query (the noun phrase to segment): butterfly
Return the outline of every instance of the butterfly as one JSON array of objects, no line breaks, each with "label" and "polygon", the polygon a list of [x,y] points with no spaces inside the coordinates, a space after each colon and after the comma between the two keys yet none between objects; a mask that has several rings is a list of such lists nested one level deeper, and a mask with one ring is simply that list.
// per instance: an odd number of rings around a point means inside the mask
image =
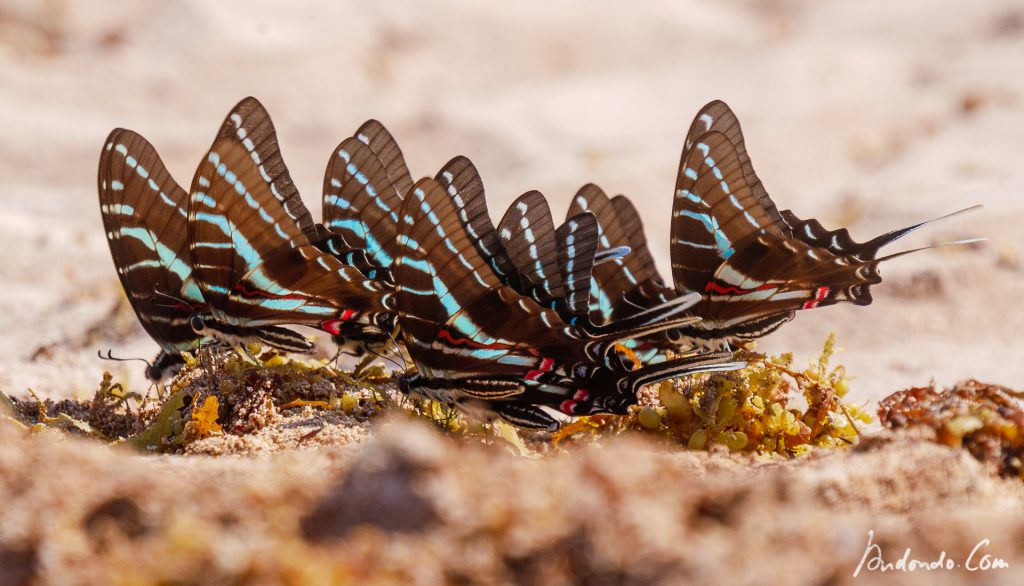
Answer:
[{"label": "butterfly", "polygon": [[651,365],[632,371],[605,359],[620,338],[640,336],[691,321],[684,318],[650,326],[641,326],[603,336],[592,336],[564,322],[556,311],[545,308],[506,285],[477,249],[474,234],[462,220],[454,197],[437,181],[427,178],[416,182],[399,209],[400,227],[399,249],[393,268],[396,285],[396,306],[405,346],[418,371],[400,379],[400,390],[462,406],[481,405],[517,426],[553,431],[559,424],[550,411],[569,416],[606,412],[622,413],[637,400],[636,391],[643,385],[696,372],[733,369],[743,365],[729,361],[729,353],[713,353]]},{"label": "butterfly", "polygon": [[[871,304],[870,286],[880,283],[879,263],[923,248],[877,257],[880,248],[935,220],[923,222],[890,232],[863,243],[854,242],[846,229],[828,231],[816,220],[802,220],[791,211],[778,211],[753,169],[736,116],[723,101],[713,101],[699,111],[687,135],[678,172],[673,204],[670,244],[674,293],[699,292],[704,298],[689,311],[702,319],[677,331],[691,343],[710,348],[765,336],[793,318],[796,311],[846,302],[862,305]],[[598,275],[602,287],[610,292],[604,313],[632,312],[656,302],[667,292],[651,263],[644,262],[632,280],[621,275]],[[649,256],[645,243],[638,242],[639,216],[632,231],[615,236],[614,219],[597,212],[598,220],[611,242],[630,242],[635,262]],[[592,194],[584,197],[592,208],[601,198]],[[624,210],[629,200],[621,196],[620,205]],[[613,295],[617,289],[624,294],[618,300]],[[959,244],[977,241],[972,239],[947,244]]]},{"label": "butterfly", "polygon": [[141,136],[129,130],[115,129],[108,135],[101,152],[98,174],[99,203],[106,235],[117,273],[127,297],[141,324],[162,349],[146,370],[147,378],[158,381],[177,371],[183,363],[180,353],[195,350],[204,339],[191,328],[190,315],[164,303],[154,303],[154,290],[165,292],[199,308],[205,303],[193,277],[187,249],[186,231],[188,195],[170,176],[154,147]]},{"label": "butterfly", "polygon": [[[702,292],[706,298],[693,310],[704,319],[684,333],[688,336],[717,343],[731,339],[751,339],[770,333],[794,317],[796,311],[847,302],[859,305],[871,304],[870,286],[882,282],[878,269],[880,262],[930,247],[876,257],[881,248],[935,220],[922,222],[877,236],[863,244],[853,240],[846,229],[828,231],[816,220],[802,220],[790,210],[779,212],[752,168],[737,117],[723,101],[713,101],[699,111],[687,135],[679,168],[673,203],[671,249],[673,279],[677,290]],[[971,210],[974,206],[937,219]],[[947,244],[960,244],[979,240],[973,239]]]},{"label": "butterfly", "polygon": [[[369,267],[363,271],[371,278],[393,288],[391,272],[398,226],[398,212],[405,193],[411,188],[413,181],[400,148],[391,133],[377,120],[369,120],[360,126],[354,134],[341,142],[333,151],[325,172],[322,203],[324,225],[349,251],[360,251]],[[357,323],[348,323],[334,341],[353,347],[354,353],[359,354],[368,349],[376,353],[388,346],[393,325],[393,318],[376,333]],[[347,259],[348,264],[359,265]]]},{"label": "butterfly", "polygon": [[[143,327],[161,348],[156,358],[147,364],[146,377],[158,382],[177,372],[184,363],[182,353],[217,344],[215,339],[197,332],[193,326],[214,321],[195,277],[189,255],[187,235],[189,195],[171,177],[154,147],[143,137],[129,130],[115,129],[107,138],[101,151],[98,175],[98,188],[101,213],[114,264],[125,293]],[[283,328],[263,327],[236,330],[242,336],[285,351],[308,352],[313,348],[309,341]]]},{"label": "butterfly", "polygon": [[190,191],[188,221],[189,252],[196,283],[214,319],[204,324],[193,324],[196,330],[235,344],[244,330],[285,325],[306,325],[336,335],[347,322],[370,324],[389,311],[392,295],[381,284],[316,246],[331,238],[325,229],[314,223],[291,179],[281,156],[274,128],[265,109],[253,98],[246,98],[228,114],[208,153],[196,171]]}]

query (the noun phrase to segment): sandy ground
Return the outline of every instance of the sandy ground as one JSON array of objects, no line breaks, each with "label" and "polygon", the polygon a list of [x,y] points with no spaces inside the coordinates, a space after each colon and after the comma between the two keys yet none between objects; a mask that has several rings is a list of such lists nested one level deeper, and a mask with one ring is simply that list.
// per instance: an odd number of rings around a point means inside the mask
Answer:
[{"label": "sandy ground", "polygon": [[[123,356],[149,356],[156,351],[130,314],[118,309],[119,288],[103,238],[95,190],[95,169],[103,137],[117,125],[138,131],[155,144],[177,181],[186,185],[226,111],[246,94],[258,97],[272,112],[292,175],[316,214],[324,167],[331,149],[369,116],[382,120],[400,140],[414,175],[430,175],[451,156],[464,153],[477,163],[486,182],[493,215],[526,189],[541,189],[560,210],[579,186],[589,181],[637,200],[663,274],[668,275],[668,220],[673,179],[684,134],[697,108],[713,98],[725,99],[741,117],[754,166],[777,203],[831,226],[846,225],[860,238],[979,203],[984,210],[931,227],[894,246],[894,250],[974,236],[988,236],[986,245],[922,253],[887,263],[873,305],[808,311],[763,342],[762,348],[813,356],[830,330],[838,333],[845,366],[857,376],[850,399],[873,402],[895,390],[933,380],[944,386],[969,377],[1024,389],[1024,311],[1024,247],[1020,239],[1024,210],[1024,11],[1019,2],[935,0],[836,2],[777,0],[743,2],[661,1],[639,7],[612,1],[522,2],[491,8],[462,0],[440,0],[407,4],[144,1],[131,3],[7,0],[0,7],[0,279],[5,291],[0,319],[0,391],[21,396],[27,388],[53,398],[91,395],[104,368],[141,385],[139,368],[100,362],[95,350],[113,348]],[[154,461],[81,446],[89,456],[77,465],[78,443],[65,442],[62,457],[85,470],[152,468],[203,469],[241,485],[276,466],[260,460],[255,473],[238,476],[245,463],[186,458]],[[850,530],[859,545],[873,514],[893,528],[892,542],[929,525],[907,530],[883,508],[868,508]],[[949,506],[952,525],[973,539],[983,538],[954,498]],[[1015,524],[1001,551],[1020,551],[1021,526]],[[306,472],[287,481],[302,490],[315,473]],[[28,454],[53,440],[46,435],[25,444]],[[293,468],[315,451],[290,456]],[[313,469],[336,475],[341,463]],[[1000,517],[994,503],[981,516]]]}]

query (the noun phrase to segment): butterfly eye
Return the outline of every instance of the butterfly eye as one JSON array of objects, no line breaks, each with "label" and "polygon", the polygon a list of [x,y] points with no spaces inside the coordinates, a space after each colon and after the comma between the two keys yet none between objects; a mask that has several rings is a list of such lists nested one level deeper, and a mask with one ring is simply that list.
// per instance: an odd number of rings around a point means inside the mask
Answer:
[{"label": "butterfly eye", "polygon": [[398,384],[400,391],[406,394],[410,393],[412,387],[412,383],[409,377],[401,377],[398,382]]},{"label": "butterfly eye", "polygon": [[206,327],[204,322],[202,318],[197,315],[193,315],[190,320],[190,324],[195,333],[202,333]]}]

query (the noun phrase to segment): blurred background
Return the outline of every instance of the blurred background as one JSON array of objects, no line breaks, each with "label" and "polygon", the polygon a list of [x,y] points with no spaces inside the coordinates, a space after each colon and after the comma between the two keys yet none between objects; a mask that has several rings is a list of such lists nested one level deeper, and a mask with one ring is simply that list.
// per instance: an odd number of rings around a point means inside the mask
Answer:
[{"label": "blurred background", "polygon": [[227,111],[243,96],[256,95],[272,113],[291,173],[314,215],[318,215],[323,172],[333,147],[370,116],[385,123],[401,143],[414,176],[431,175],[453,155],[462,153],[476,161],[486,183],[492,215],[499,218],[510,199],[532,188],[544,191],[560,216],[578,187],[589,181],[634,198],[644,216],[648,240],[668,278],[668,228],[674,177],[684,135],[697,109],[714,98],[726,99],[740,117],[754,166],[776,203],[832,227],[848,226],[857,240],[981,202],[986,209],[933,226],[891,247],[892,251],[971,236],[988,236],[987,244],[919,253],[886,264],[871,307],[840,306],[805,312],[759,345],[773,352],[795,350],[801,362],[814,356],[831,330],[846,350],[838,357],[856,377],[851,398],[862,402],[933,379],[942,386],[970,376],[1024,389],[1024,256],[1024,6],[1018,1],[863,0],[855,3],[806,0],[726,1],[666,0],[635,6],[606,0],[530,1],[487,6],[465,0],[436,0],[412,3],[224,1],[135,1],[3,0],[0,11],[0,282],[4,283],[0,327],[0,391],[20,395],[29,387],[44,396],[91,395],[105,368],[142,384],[140,365],[101,362],[95,350],[113,348],[118,355],[151,357],[156,351],[121,296],[101,226],[94,178],[101,144],[112,127],[132,128],[154,143],[177,181],[186,186]]}]

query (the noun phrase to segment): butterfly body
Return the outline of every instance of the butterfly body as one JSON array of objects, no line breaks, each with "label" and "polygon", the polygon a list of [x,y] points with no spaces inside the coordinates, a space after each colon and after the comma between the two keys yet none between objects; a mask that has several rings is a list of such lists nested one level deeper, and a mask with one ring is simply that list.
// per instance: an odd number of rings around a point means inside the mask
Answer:
[{"label": "butterfly body", "polygon": [[[878,258],[877,253],[884,246],[922,226],[925,222],[887,233],[863,243],[853,240],[846,229],[828,230],[816,220],[803,220],[790,210],[779,211],[752,168],[736,115],[721,101],[713,101],[700,110],[688,132],[680,162],[673,202],[670,246],[674,287],[666,287],[659,277],[644,243],[638,217],[624,195],[609,201],[593,188],[585,188],[579,193],[569,214],[588,209],[597,215],[604,247],[627,243],[634,252],[621,263],[623,270],[615,273],[595,271],[596,313],[606,319],[633,314],[676,294],[699,293],[703,298],[688,311],[701,319],[666,335],[647,340],[659,348],[672,348],[682,344],[704,348],[719,348],[766,335],[790,320],[800,311],[844,302],[859,305],[871,304],[870,286],[880,283],[879,262],[898,255]],[[632,229],[623,229],[623,218],[635,218]]]}]

